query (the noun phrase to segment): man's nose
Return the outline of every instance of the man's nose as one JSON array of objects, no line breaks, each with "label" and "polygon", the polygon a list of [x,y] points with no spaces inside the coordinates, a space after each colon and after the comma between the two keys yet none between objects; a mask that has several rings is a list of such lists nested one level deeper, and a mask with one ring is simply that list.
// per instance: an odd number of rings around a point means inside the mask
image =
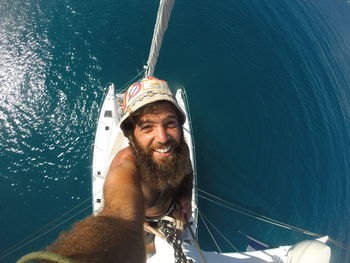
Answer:
[{"label": "man's nose", "polygon": [[157,138],[158,142],[163,143],[167,142],[169,138],[168,134],[166,130],[163,126],[158,126],[157,131]]}]

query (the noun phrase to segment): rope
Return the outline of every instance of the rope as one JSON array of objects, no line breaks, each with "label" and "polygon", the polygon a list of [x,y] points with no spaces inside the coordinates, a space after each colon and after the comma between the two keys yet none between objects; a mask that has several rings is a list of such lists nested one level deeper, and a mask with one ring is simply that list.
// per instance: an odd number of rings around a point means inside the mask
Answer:
[{"label": "rope", "polygon": [[144,230],[149,233],[154,234],[152,235],[158,236],[163,239],[167,239],[166,238],[163,233],[153,227],[149,225],[144,224]]},{"label": "rope", "polygon": [[20,258],[16,263],[23,263],[28,262],[35,259],[48,260],[59,263],[75,263],[75,261],[60,255],[52,252],[40,251],[38,252],[33,252],[26,255]]},{"label": "rope", "polygon": [[161,220],[160,223],[160,229],[166,238],[166,241],[173,246],[174,251],[175,263],[194,263],[193,259],[187,259],[182,249],[181,242],[176,233],[176,231],[175,227],[171,226],[169,226],[169,222],[165,221],[166,220]]},{"label": "rope", "polygon": [[156,64],[163,38],[165,32],[167,28],[173,6],[174,6],[175,0],[160,0],[160,4],[158,9],[157,18],[154,31],[148,60],[147,61],[147,65],[145,66],[146,72],[145,76],[152,76],[154,72],[154,69]]},{"label": "rope", "polygon": [[201,258],[201,260],[203,263],[207,263],[206,259],[200,247],[192,228],[188,222],[186,218],[184,219],[186,219],[186,223],[191,235],[195,246]]},{"label": "rope", "polygon": [[[290,230],[291,230],[305,234],[311,236],[318,237],[322,237],[322,235],[317,233],[312,232],[301,228],[290,225],[274,219],[255,212],[232,203],[228,201],[211,194],[205,191],[200,189],[197,187],[196,189],[200,192],[201,192],[222,202],[222,203],[219,202],[202,195],[198,194],[198,196],[204,199],[224,207],[228,209],[247,216],[267,223],[283,228]],[[350,246],[342,243],[329,237],[328,241],[341,248],[348,250],[350,250]]]}]

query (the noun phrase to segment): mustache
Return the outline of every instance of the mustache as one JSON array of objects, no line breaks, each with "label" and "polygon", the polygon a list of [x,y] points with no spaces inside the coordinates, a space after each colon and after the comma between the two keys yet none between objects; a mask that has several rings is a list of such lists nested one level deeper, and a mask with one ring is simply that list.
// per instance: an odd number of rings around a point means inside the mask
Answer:
[{"label": "mustache", "polygon": [[169,140],[163,143],[159,143],[159,142],[154,145],[152,145],[149,147],[149,151],[147,152],[151,151],[155,151],[156,149],[169,147],[170,146],[175,147],[179,145],[179,143],[178,143],[173,139],[169,139]]}]

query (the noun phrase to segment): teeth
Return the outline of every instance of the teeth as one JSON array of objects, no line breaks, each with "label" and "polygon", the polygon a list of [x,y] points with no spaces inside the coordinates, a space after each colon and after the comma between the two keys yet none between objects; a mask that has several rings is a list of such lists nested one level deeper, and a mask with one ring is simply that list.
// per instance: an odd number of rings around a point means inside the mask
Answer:
[{"label": "teeth", "polygon": [[156,149],[157,152],[161,153],[165,153],[169,151],[170,151],[171,147],[172,146],[168,146],[167,148],[160,149]]}]

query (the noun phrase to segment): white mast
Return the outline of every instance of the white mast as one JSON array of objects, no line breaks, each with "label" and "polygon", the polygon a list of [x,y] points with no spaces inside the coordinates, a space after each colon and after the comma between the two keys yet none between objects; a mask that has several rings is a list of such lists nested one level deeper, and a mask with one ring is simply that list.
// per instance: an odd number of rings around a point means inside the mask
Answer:
[{"label": "white mast", "polygon": [[170,19],[171,12],[175,2],[175,0],[160,0],[160,3],[157,15],[157,18],[153,35],[152,42],[150,50],[149,57],[147,61],[147,65],[145,67],[145,76],[151,76],[153,75],[159,52],[162,42],[164,34],[168,26],[168,23]]}]

